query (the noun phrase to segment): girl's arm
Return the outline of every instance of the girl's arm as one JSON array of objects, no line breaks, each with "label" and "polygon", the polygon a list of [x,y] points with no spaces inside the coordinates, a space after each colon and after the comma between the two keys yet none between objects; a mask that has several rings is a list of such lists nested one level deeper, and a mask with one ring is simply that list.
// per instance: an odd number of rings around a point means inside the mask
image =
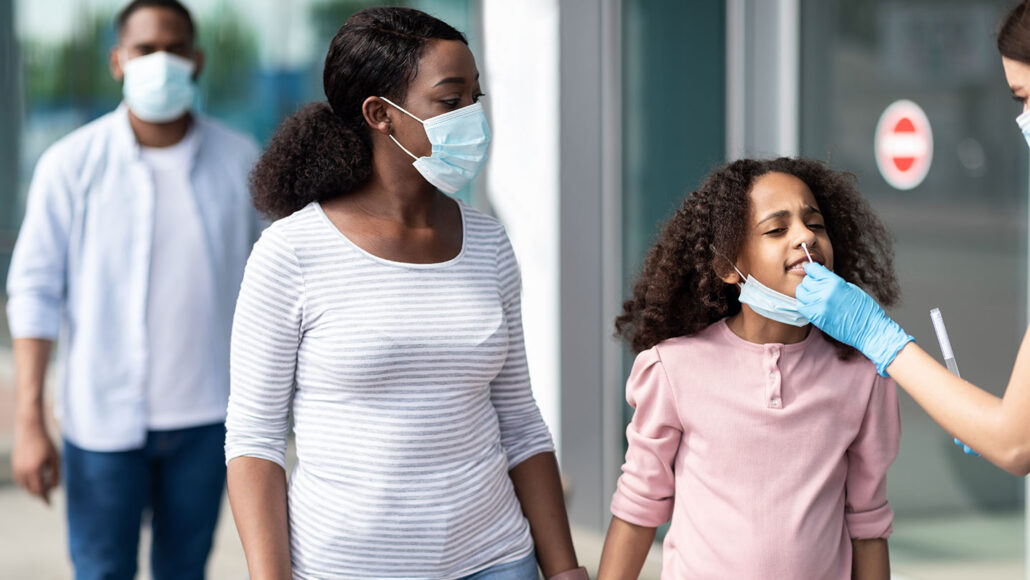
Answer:
[{"label": "girl's arm", "polygon": [[574,549],[565,506],[557,461],[553,453],[548,452],[535,455],[522,462],[509,472],[524,514],[529,522],[539,564],[546,579],[559,573],[575,569],[579,566]]},{"label": "girl's arm", "polygon": [[285,471],[276,462],[252,457],[237,457],[230,461],[227,470],[227,486],[229,499],[237,529],[243,546],[250,578],[254,580],[288,580],[292,577],[289,546]]},{"label": "girl's arm", "polygon": [[982,455],[986,459],[1009,472],[1021,476],[1030,473],[1030,329],[1020,347],[1010,379],[1003,398],[999,398],[954,375],[914,343],[907,344],[887,368],[891,376],[948,432]]},{"label": "girl's arm", "polygon": [[866,540],[852,540],[853,553],[852,580],[890,580],[889,554],[886,539],[868,539]]},{"label": "girl's arm", "polygon": [[672,515],[676,490],[674,465],[683,435],[683,427],[671,385],[656,347],[638,354],[627,382],[627,403],[635,409],[626,433],[628,443],[625,462],[611,504],[612,517],[603,550],[598,578],[612,579],[637,578],[654,538],[656,527],[668,521]]},{"label": "girl's arm", "polygon": [[638,578],[643,565],[655,536],[656,528],[636,525],[625,521],[614,515],[611,520],[604,545],[598,575],[598,580]]}]

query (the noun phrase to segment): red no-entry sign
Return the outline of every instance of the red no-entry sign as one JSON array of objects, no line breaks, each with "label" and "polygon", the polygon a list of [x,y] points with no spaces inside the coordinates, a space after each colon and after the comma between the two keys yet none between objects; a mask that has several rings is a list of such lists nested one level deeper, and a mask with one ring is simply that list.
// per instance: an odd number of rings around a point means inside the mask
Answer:
[{"label": "red no-entry sign", "polygon": [[933,138],[929,120],[921,108],[910,100],[899,100],[888,106],[881,115],[876,127],[875,138],[875,158],[878,169],[888,184],[899,190],[910,190],[921,184],[930,169],[933,153]]}]

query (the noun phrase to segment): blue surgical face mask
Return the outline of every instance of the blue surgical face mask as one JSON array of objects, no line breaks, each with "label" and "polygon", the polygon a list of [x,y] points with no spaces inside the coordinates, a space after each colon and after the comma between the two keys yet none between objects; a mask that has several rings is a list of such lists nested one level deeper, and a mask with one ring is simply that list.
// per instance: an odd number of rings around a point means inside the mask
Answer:
[{"label": "blue surgical face mask", "polygon": [[193,103],[195,92],[195,85],[192,78],[195,71],[195,64],[192,60],[161,51],[123,61],[122,68],[124,73],[123,94],[129,108],[135,116],[144,121],[154,123],[166,123],[178,119],[190,109]]},{"label": "blue surgical face mask", "polygon": [[1025,111],[1016,118],[1016,123],[1020,128],[1029,148],[1030,146],[1030,110]]},{"label": "blue surgical face mask", "polygon": [[809,320],[798,311],[796,298],[791,297],[774,290],[762,284],[751,275],[745,277],[734,265],[734,268],[745,282],[737,284],[741,290],[739,301],[743,304],[747,304],[754,312],[768,319],[794,326],[801,327],[809,324]]},{"label": "blue surgical face mask", "polygon": [[379,97],[394,107],[422,123],[432,147],[431,157],[417,157],[390,135],[390,139],[415,160],[413,165],[427,181],[445,193],[453,194],[469,184],[486,163],[487,151],[491,136],[487,120],[481,104],[477,103],[424,120],[418,118],[385,97]]}]

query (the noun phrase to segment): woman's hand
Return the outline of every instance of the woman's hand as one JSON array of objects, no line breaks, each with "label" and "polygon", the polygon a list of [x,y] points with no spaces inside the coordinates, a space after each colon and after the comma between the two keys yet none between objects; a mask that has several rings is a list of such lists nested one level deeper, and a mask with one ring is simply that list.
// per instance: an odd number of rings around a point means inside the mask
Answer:
[{"label": "woman's hand", "polygon": [[837,340],[856,348],[874,363],[882,376],[886,376],[886,369],[901,349],[914,338],[906,333],[895,321],[888,317],[876,301],[854,284],[849,283],[818,263],[805,263],[806,275],[796,291],[799,311],[821,330]]}]

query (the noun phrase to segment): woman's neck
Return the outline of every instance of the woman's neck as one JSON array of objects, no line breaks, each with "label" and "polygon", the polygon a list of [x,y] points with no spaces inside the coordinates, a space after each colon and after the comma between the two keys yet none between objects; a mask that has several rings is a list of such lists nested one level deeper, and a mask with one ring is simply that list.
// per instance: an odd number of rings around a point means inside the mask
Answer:
[{"label": "woman's neck", "polygon": [[432,227],[443,207],[447,207],[446,197],[415,173],[416,179],[399,179],[393,174],[374,171],[367,182],[360,188],[343,196],[348,205],[357,209],[372,219],[394,222],[409,227]]},{"label": "woman's neck", "polygon": [[741,311],[727,319],[727,325],[734,334],[747,341],[758,344],[774,343],[789,344],[800,342],[808,336],[811,326],[798,327],[771,320],[757,314],[746,305],[742,305]]}]

